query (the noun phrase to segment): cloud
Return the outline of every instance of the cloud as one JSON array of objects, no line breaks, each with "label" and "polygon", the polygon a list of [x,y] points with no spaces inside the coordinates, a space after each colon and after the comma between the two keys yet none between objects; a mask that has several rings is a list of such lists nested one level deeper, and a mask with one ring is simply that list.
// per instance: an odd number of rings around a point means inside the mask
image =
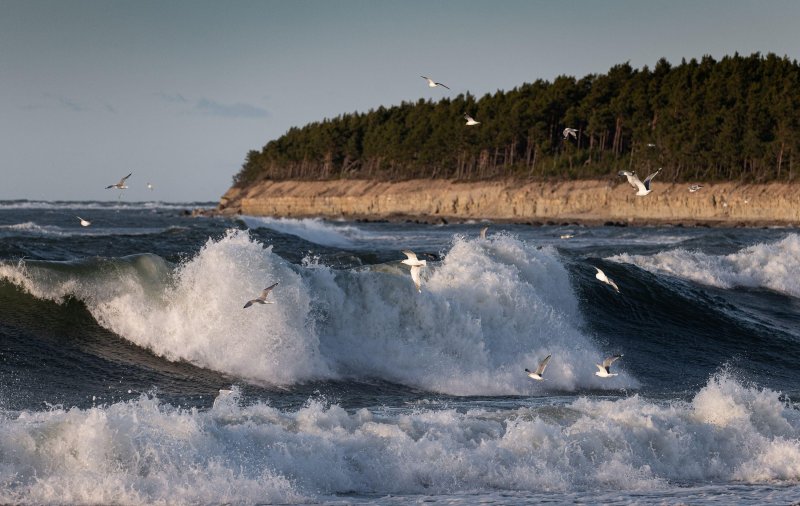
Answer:
[{"label": "cloud", "polygon": [[194,107],[198,112],[209,115],[234,118],[264,118],[269,116],[268,111],[262,108],[244,103],[226,104],[221,103],[205,98],[201,98],[196,102]]},{"label": "cloud", "polygon": [[265,118],[270,116],[269,111],[260,107],[244,103],[239,103],[227,104],[203,97],[196,99],[190,99],[179,93],[170,94],[168,93],[156,93],[155,95],[167,103],[173,104],[190,106],[189,112],[204,115],[231,118]]},{"label": "cloud", "polygon": [[177,103],[184,104],[189,103],[189,100],[179,93],[174,94],[160,93],[156,93],[156,95],[165,101],[171,103]]}]

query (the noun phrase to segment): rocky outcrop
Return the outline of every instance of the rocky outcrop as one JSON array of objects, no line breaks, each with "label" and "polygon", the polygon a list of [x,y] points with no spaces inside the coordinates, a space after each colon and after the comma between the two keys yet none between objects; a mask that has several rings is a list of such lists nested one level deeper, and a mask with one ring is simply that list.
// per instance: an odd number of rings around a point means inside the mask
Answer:
[{"label": "rocky outcrop", "polygon": [[633,223],[715,223],[736,225],[779,224],[800,224],[800,184],[775,183],[762,185],[729,183],[709,184],[696,193],[689,193],[687,184],[673,184],[654,182],[654,192],[644,197],[634,196],[635,190],[623,181],[582,180],[555,183],[515,181],[460,182],[443,180],[414,180],[398,182],[387,182],[364,180],[337,180],[333,181],[265,181],[243,189],[231,188],[221,199],[219,213],[299,217],[389,218],[410,217],[426,219],[489,219],[503,221],[572,221],[590,223],[616,222]]}]

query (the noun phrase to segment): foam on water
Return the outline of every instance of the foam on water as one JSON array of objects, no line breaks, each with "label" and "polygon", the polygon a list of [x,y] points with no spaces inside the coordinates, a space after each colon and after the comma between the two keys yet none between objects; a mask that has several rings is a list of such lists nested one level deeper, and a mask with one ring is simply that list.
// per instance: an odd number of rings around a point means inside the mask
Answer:
[{"label": "foam on water", "polygon": [[789,234],[782,240],[770,243],[757,244],[728,255],[710,255],[702,252],[676,249],[651,255],[636,255],[622,254],[609,258],[614,261],[633,264],[646,270],[657,273],[664,273],[703,284],[723,288],[744,287],[769,289],[795,297],[800,297],[800,234]]},{"label": "foam on water", "polygon": [[317,218],[299,219],[243,216],[239,218],[250,228],[267,228],[281,233],[293,235],[314,243],[326,246],[347,248],[354,246],[352,238],[353,234],[358,232],[357,228],[345,225],[335,225]]},{"label": "foam on water", "polygon": [[[330,499],[334,494],[391,495],[424,495],[526,491],[569,493],[583,491],[650,492],[707,483],[746,483],[796,484],[800,478],[800,412],[782,402],[777,392],[745,385],[724,373],[713,376],[690,402],[656,403],[637,396],[612,401],[581,398],[563,405],[535,405],[506,411],[433,409],[400,410],[362,409],[352,412],[316,399],[294,411],[282,411],[262,402],[244,406],[236,389],[219,397],[209,411],[185,410],[160,403],[153,397],[84,410],[56,408],[45,412],[0,413],[0,502],[71,503],[241,503],[304,502]],[[720,405],[732,410],[733,415],[718,417]]]},{"label": "foam on water", "polygon": [[[639,384],[624,372],[624,361],[619,362],[620,377],[605,379],[594,377],[595,366],[607,353],[625,350],[603,350],[581,331],[583,323],[568,274],[554,247],[537,248],[511,236],[498,233],[485,241],[456,237],[442,261],[425,268],[422,294],[416,292],[407,270],[400,262],[352,270],[335,270],[321,265],[291,265],[241,231],[230,231],[223,239],[209,241],[196,256],[173,269],[154,254],[54,271],[55,264],[35,263],[0,266],[0,274],[38,297],[59,301],[69,294],[83,301],[96,320],[122,337],[171,360],[181,360],[246,379],[281,384],[340,377],[377,378],[434,391],[460,395],[526,394],[582,388],[630,388]],[[280,283],[271,295],[277,303],[243,309],[242,304],[273,282]],[[546,372],[547,381],[534,383],[523,373],[549,354],[554,355]]]},{"label": "foam on water", "polygon": [[24,210],[28,209],[67,210],[95,209],[104,210],[168,209],[181,210],[198,207],[207,208],[216,207],[216,202],[197,202],[175,203],[156,201],[149,201],[127,202],[119,200],[109,201],[38,201],[16,200],[14,201],[0,201],[0,210]]}]

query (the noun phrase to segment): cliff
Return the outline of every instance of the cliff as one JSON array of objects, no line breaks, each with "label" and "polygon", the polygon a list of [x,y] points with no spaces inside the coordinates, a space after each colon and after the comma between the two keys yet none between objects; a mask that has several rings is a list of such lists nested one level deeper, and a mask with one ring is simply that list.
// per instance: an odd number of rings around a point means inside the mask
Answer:
[{"label": "cliff", "polygon": [[586,180],[553,183],[503,180],[499,181],[463,182],[424,179],[395,182],[362,180],[308,181],[263,181],[242,189],[232,188],[222,197],[218,211],[223,214],[265,215],[289,217],[368,218],[372,219],[410,217],[429,220],[444,219],[448,220],[485,219],[522,222],[572,221],[593,224],[619,222],[634,224],[657,223],[702,223],[728,225],[800,224],[800,184],[775,183],[762,185],[731,183],[708,184],[696,193],[689,193],[687,184],[654,183],[652,193],[643,197],[634,196],[635,190],[620,178],[620,181]]}]

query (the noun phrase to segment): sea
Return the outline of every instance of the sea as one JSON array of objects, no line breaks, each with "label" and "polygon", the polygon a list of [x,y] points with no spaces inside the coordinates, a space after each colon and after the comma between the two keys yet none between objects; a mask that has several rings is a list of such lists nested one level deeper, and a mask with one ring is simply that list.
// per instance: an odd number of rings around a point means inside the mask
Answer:
[{"label": "sea", "polygon": [[[795,228],[741,228],[589,226],[556,222],[551,224],[387,222],[251,217],[192,217],[189,211],[212,203],[110,202],[0,201],[0,504],[434,504],[798,504],[800,495],[800,234]],[[419,293],[402,261],[407,248],[426,261]],[[526,376],[547,354],[552,356],[541,382]],[[618,353],[609,378],[598,377],[596,364]],[[272,283],[278,283],[264,304],[242,307]],[[619,292],[595,279],[596,267],[617,283]]]}]

